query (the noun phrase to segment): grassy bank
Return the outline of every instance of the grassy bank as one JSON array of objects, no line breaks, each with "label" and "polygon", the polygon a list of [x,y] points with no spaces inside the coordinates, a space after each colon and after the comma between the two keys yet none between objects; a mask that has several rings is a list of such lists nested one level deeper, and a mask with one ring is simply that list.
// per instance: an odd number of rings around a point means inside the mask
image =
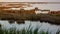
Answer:
[{"label": "grassy bank", "polygon": [[56,14],[37,14],[39,15],[33,14],[11,14],[13,13],[9,14],[8,13],[6,14],[0,14],[0,20],[7,20],[11,23],[15,21],[19,24],[20,23],[24,23],[24,20],[29,20],[34,21],[47,22],[53,24],[60,25],[60,15]]}]

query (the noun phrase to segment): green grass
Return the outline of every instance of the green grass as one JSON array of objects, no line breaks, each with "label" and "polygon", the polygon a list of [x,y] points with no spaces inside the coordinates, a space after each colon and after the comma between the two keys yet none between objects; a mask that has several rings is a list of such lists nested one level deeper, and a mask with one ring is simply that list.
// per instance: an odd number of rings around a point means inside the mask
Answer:
[{"label": "green grass", "polygon": [[[30,24],[28,28],[29,29],[22,28],[24,29],[19,30],[15,30],[17,29],[13,27],[8,30],[4,29],[4,31],[1,27],[0,30],[0,34],[52,34],[47,31],[48,32],[46,32],[42,30],[38,33],[38,30],[40,29],[36,28],[35,28],[33,32],[32,30],[33,26],[32,28]],[[56,34],[59,34],[60,32],[60,31],[57,31]]]}]

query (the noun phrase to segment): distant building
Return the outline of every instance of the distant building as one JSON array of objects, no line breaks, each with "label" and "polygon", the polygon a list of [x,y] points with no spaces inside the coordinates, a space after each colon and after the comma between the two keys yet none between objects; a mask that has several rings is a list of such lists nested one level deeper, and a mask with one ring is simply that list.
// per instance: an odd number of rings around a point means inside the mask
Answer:
[{"label": "distant building", "polygon": [[39,9],[35,10],[35,13],[38,14],[47,14],[51,11],[49,10],[44,10]]}]

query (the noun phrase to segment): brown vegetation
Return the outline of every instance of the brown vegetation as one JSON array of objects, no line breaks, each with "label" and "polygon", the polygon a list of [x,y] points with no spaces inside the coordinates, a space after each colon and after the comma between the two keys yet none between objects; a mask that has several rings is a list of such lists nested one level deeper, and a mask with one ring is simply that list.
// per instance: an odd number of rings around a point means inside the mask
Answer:
[{"label": "brown vegetation", "polygon": [[37,14],[39,15],[33,14],[19,14],[21,15],[17,14],[0,14],[0,19],[3,20],[8,20],[10,24],[11,23],[14,23],[15,20],[18,24],[23,23],[24,23],[24,20],[29,20],[34,21],[47,22],[53,24],[60,25],[60,15],[54,14]]},{"label": "brown vegetation", "polygon": [[50,14],[60,14],[60,11],[52,11],[50,12],[48,13]]},{"label": "brown vegetation", "polygon": [[[19,25],[19,23],[24,23],[24,19],[25,20],[38,21],[43,22],[47,22],[52,24],[56,24],[60,25],[60,11],[54,11],[56,12],[52,11],[54,12],[50,12],[47,14],[35,14],[35,10],[36,9],[37,10],[39,9],[37,8],[35,8],[35,9],[29,10],[23,10],[25,9],[17,10],[0,10],[0,19],[3,20],[8,20],[10,24],[11,23],[12,23],[16,21]],[[4,12],[3,13],[3,11],[4,11]]]}]

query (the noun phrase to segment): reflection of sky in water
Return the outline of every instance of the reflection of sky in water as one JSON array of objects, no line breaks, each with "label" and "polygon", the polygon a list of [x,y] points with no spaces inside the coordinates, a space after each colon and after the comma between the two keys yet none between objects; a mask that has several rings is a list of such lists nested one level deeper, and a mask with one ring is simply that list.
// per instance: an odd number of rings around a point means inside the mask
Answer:
[{"label": "reflection of sky in water", "polygon": [[60,4],[30,4],[34,7],[37,7],[41,9],[45,9],[54,10],[60,10]]},{"label": "reflection of sky in water", "polygon": [[8,29],[12,27],[16,27],[17,30],[23,29],[25,26],[26,30],[29,26],[30,23],[32,28],[33,27],[32,31],[33,30],[37,27],[39,28],[39,31],[38,32],[42,30],[47,31],[47,30],[53,34],[55,34],[56,31],[57,33],[57,31],[60,26],[54,25],[48,24],[50,23],[44,23],[46,22],[41,23],[38,21],[25,21],[25,24],[20,24],[19,26],[16,22],[12,24],[9,24],[8,21],[0,21],[0,25],[1,24],[4,26],[1,28],[5,28]]}]

